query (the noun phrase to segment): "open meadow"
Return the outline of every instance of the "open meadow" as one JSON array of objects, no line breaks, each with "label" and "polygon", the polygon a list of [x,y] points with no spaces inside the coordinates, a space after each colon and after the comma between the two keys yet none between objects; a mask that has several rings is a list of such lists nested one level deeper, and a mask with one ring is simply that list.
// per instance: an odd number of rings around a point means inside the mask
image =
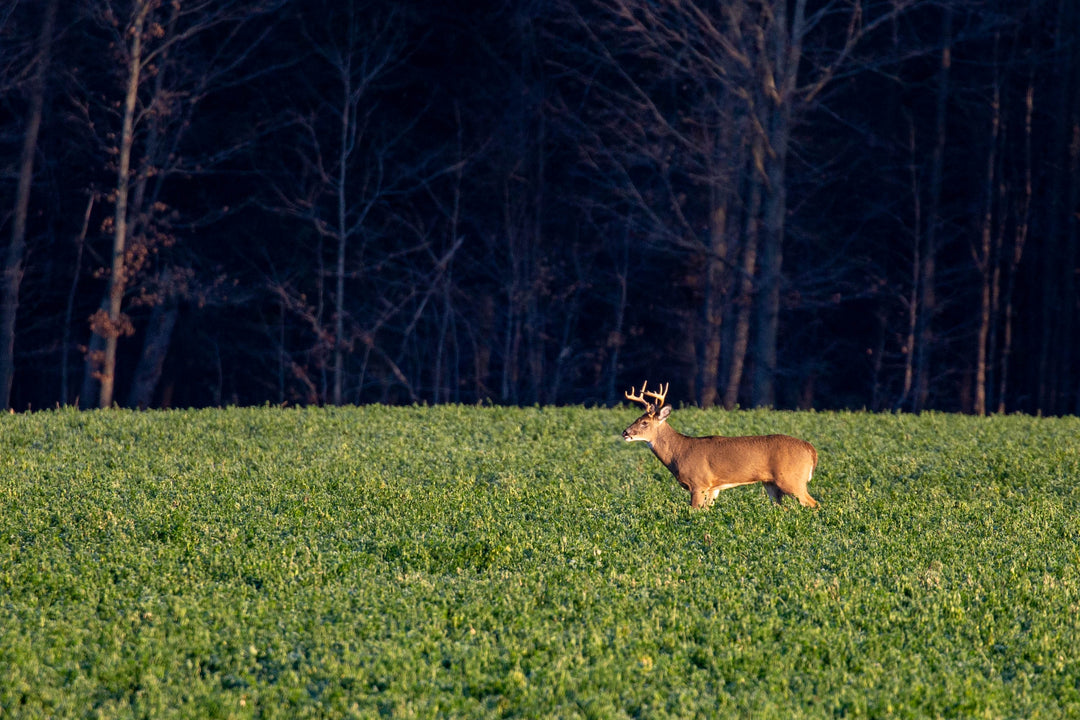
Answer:
[{"label": "open meadow", "polygon": [[639,413],[633,408],[374,407],[82,413],[70,410],[0,416],[0,718],[562,717],[567,718],[1055,718],[1080,716],[1080,419],[676,410],[669,423],[686,434],[791,433],[815,443],[821,462],[809,490],[822,504],[817,510],[771,505],[760,485],[727,490],[708,511],[691,510],[688,496],[642,443],[624,444],[618,435]]}]

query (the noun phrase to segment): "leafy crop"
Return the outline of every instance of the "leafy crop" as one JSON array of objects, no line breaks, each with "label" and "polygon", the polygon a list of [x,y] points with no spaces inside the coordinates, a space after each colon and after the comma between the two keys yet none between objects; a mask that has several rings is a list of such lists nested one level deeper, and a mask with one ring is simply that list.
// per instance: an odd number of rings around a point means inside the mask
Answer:
[{"label": "leafy crop", "polygon": [[760,486],[728,490],[709,511],[690,510],[687,496],[645,447],[618,439],[633,409],[442,407],[427,408],[241,409],[136,413],[60,411],[0,417],[0,717],[777,717],[1061,717],[1080,713],[1080,420],[1068,419],[678,410],[670,422],[687,434],[787,432],[814,442],[822,459],[810,491],[823,503],[818,511],[771,505]]}]

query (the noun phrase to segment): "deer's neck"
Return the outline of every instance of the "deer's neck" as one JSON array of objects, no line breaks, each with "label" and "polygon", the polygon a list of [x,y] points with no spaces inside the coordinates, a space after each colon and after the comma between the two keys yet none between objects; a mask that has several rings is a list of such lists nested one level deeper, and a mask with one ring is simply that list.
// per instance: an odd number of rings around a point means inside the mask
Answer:
[{"label": "deer's neck", "polygon": [[674,472],[673,466],[677,465],[678,459],[689,438],[676,431],[664,422],[660,427],[654,440],[648,444],[650,448],[662,463]]}]

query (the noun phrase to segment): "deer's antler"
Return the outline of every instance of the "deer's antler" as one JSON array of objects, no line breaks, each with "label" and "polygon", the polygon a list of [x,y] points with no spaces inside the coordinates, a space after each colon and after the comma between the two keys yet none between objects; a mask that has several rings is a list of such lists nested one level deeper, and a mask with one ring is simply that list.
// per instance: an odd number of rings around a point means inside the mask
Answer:
[{"label": "deer's antler", "polygon": [[643,383],[642,393],[651,397],[657,400],[655,407],[657,410],[663,406],[665,401],[666,395],[670,386],[670,382],[665,385],[661,383],[659,392],[650,392],[646,393],[644,384]]},{"label": "deer's antler", "polygon": [[642,390],[640,394],[634,394],[634,387],[632,386],[630,392],[624,392],[625,397],[633,402],[641,402],[647,409],[651,407],[651,403],[644,398],[645,389],[647,385],[647,380],[643,385]]},{"label": "deer's antler", "polygon": [[[626,398],[632,401],[641,403],[645,406],[647,414],[653,415],[659,408],[663,406],[670,383],[666,385],[661,384],[659,392],[655,392],[647,391],[647,380],[643,384],[641,393],[634,394],[634,390],[633,385],[630,392],[624,392]],[[654,398],[657,402],[654,404],[645,399],[645,395]]]}]

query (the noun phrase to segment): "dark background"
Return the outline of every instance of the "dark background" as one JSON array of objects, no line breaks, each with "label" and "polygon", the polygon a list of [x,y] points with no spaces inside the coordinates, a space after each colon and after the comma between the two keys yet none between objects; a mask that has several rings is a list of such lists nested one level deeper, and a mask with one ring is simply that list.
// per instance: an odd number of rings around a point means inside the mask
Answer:
[{"label": "dark background", "polygon": [[1064,414],[1080,412],[1077,224],[1080,217],[1080,4],[1072,0],[583,0],[463,2],[0,0],[0,243],[4,290],[0,332],[0,396],[16,411],[64,404],[153,406],[443,402],[610,404],[641,380],[672,382],[670,401],[709,405]]}]

